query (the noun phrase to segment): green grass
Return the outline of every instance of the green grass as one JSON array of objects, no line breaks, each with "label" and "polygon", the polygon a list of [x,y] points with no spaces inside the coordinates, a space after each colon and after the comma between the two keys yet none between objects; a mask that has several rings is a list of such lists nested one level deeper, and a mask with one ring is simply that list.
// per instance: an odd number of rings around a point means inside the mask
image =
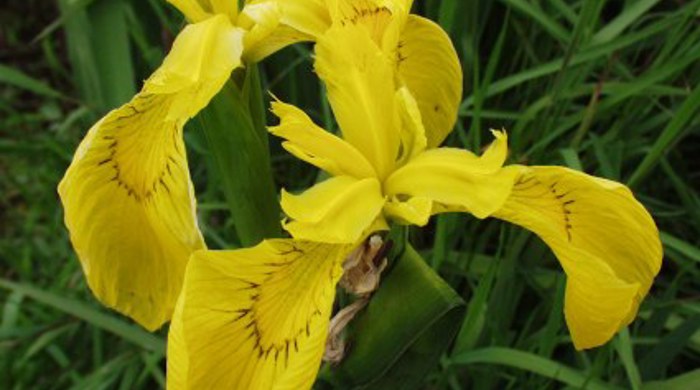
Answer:
[{"label": "green grass", "polygon": [[[411,230],[411,241],[467,303],[467,318],[452,348],[425,380],[424,387],[440,389],[567,388],[608,389],[700,389],[700,221],[700,1],[505,0],[501,1],[417,0],[413,10],[440,23],[450,33],[464,66],[465,90],[459,121],[447,144],[477,150],[490,142],[489,128],[506,128],[510,137],[510,162],[564,165],[629,184],[654,217],[660,229],[665,251],[664,265],[635,322],[604,347],[584,352],[574,351],[562,315],[564,275],[550,251],[530,233],[494,220],[480,221],[465,215],[443,215],[433,219],[428,228]],[[8,0],[0,10],[0,296],[0,387],[10,389],[118,389],[157,388],[164,385],[164,330],[151,335],[98,304],[88,291],[63,225],[56,187],[80,139],[92,123],[109,109],[127,100],[157,65],[183,22],[182,17],[162,0]],[[312,68],[310,44],[286,48],[260,65],[263,84],[277,96],[306,110],[318,123],[333,129],[333,118]],[[186,137],[204,234],[211,247],[231,247],[238,243],[214,161],[197,118],[188,127]],[[303,189],[318,179],[317,171],[285,154],[276,140],[271,140],[273,174],[278,188]]]}]

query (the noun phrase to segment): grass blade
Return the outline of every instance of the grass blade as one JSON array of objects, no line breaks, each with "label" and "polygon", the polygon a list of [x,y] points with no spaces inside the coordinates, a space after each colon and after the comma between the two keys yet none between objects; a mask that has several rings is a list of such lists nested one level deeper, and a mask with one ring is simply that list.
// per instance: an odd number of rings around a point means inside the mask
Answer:
[{"label": "grass blade", "polygon": [[18,292],[41,303],[52,307],[60,311],[64,312],[112,333],[124,339],[145,349],[165,353],[165,341],[135,325],[131,324],[107,314],[101,312],[81,302],[44,291],[32,286],[24,284],[20,284],[4,279],[0,279],[0,288]]},{"label": "grass blade", "polygon": [[44,83],[36,79],[29,76],[18,70],[8,66],[0,64],[0,82],[9,84],[19,88],[24,89],[39,95],[54,98],[62,98],[63,95],[48,86]]},{"label": "grass blade", "polygon": [[698,119],[696,114],[700,106],[700,86],[696,86],[678,110],[674,114],[672,118],[659,137],[644,158],[630,177],[627,183],[630,187],[634,187],[640,183],[650,172],[670,147],[681,138],[687,129],[690,122]]},{"label": "grass blade", "polygon": [[582,372],[574,369],[567,366],[531,353],[507,348],[496,347],[492,347],[465,352],[452,357],[451,361],[452,365],[469,365],[481,363],[503,365],[527,371],[550,378],[575,388],[584,388],[588,390],[611,390],[619,388],[604,383],[594,379]]}]

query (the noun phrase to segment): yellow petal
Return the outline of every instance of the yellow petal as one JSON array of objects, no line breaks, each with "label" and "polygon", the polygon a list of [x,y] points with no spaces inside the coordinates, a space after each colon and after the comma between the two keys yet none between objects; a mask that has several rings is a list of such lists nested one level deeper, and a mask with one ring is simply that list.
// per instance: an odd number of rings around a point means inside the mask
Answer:
[{"label": "yellow petal", "polygon": [[401,120],[401,144],[399,160],[399,166],[425,150],[427,145],[427,141],[421,115],[416,101],[409,91],[406,87],[401,87],[396,93],[396,98],[399,109]]},{"label": "yellow petal", "polygon": [[452,130],[457,118],[457,113],[462,93],[462,70],[455,50],[447,34],[434,22],[416,15],[410,15],[402,31],[396,54],[396,65],[400,81],[407,86],[418,103],[425,128],[429,149],[438,146]]},{"label": "yellow petal", "polygon": [[183,124],[210,101],[239,63],[242,46],[241,30],[233,28],[225,16],[219,15],[196,24],[188,25],[176,39],[172,49],[161,66],[145,84],[143,90],[128,103],[108,114],[89,131],[59,187],[59,191],[65,210],[65,220],[89,285],[95,294],[104,304],[130,316],[148,329],[156,329],[170,318],[180,289],[185,265],[192,251],[203,248],[204,244],[196,222],[194,197],[182,137]]},{"label": "yellow petal", "polygon": [[242,11],[239,20],[239,26],[247,30],[244,39],[244,44],[245,48],[244,55],[246,62],[254,63],[259,61],[278,50],[293,43],[311,39],[309,36],[288,26],[281,24],[282,12],[280,7],[277,1],[263,1],[265,2],[250,3],[246,5]]},{"label": "yellow petal", "polygon": [[[279,24],[273,28],[268,30],[261,30],[259,26],[256,26],[247,37],[252,38],[247,40],[246,47],[244,54],[244,58],[247,63],[255,63],[259,62],[278,51],[294,43],[311,40],[311,37],[292,28],[285,25]],[[258,40],[252,39],[254,36]]]},{"label": "yellow petal", "polygon": [[188,20],[192,23],[197,23],[202,21],[206,19],[211,16],[202,6],[200,2],[196,0],[166,0],[171,4],[183,13]]},{"label": "yellow petal", "polygon": [[356,178],[372,177],[376,176],[372,167],[362,154],[351,145],[340,138],[316,126],[304,112],[294,106],[278,102],[272,102],[272,112],[281,119],[280,125],[268,128],[271,133],[286,140],[283,144],[284,148],[297,157],[324,170],[334,176],[352,176]]},{"label": "yellow petal", "polygon": [[225,15],[231,22],[236,21],[238,13],[238,2],[234,0],[166,0],[181,11],[191,23],[197,23],[217,14]]},{"label": "yellow petal", "polygon": [[403,223],[421,226],[425,226],[428,222],[433,210],[433,202],[429,199],[424,197],[414,196],[406,200],[402,201],[394,197],[387,202],[384,207],[384,211],[388,217]]},{"label": "yellow petal", "polygon": [[239,66],[243,47],[243,30],[232,26],[228,19],[222,15],[217,15],[199,23],[186,26],[176,39],[170,52],[159,69],[145,82],[144,91],[153,94],[170,94],[170,107],[164,118],[169,120],[186,119],[193,116],[202,109],[221,88],[235,68]]},{"label": "yellow petal", "polygon": [[603,344],[613,337],[618,330],[631,322],[636,314],[641,299],[639,293],[641,288],[639,283],[629,283],[617,277],[612,269],[601,259],[593,257],[588,251],[577,248],[554,251],[562,264],[575,264],[582,261],[586,263],[566,268],[567,280],[564,307],[566,320],[575,348],[579,350],[595,347]]},{"label": "yellow petal", "polygon": [[247,2],[247,6],[260,4],[273,3],[280,9],[281,16],[280,23],[304,34],[313,39],[321,36],[331,24],[330,18],[325,4],[323,0],[257,0]]},{"label": "yellow petal", "polygon": [[184,294],[180,294],[176,304],[171,323],[168,331],[167,352],[167,389],[171,390],[180,389],[187,389],[187,383],[189,367],[189,357],[186,346],[183,322],[183,311],[185,300]]},{"label": "yellow petal", "polygon": [[104,304],[130,316],[149,330],[156,329],[169,319],[181,286],[185,265],[192,251],[205,247],[195,217],[195,200],[182,138],[182,121],[163,121],[172,103],[171,97],[155,95],[141,92],[130,102],[108,114],[93,127],[80,145],[70,166],[59,186],[59,192],[65,211],[65,222],[70,232],[71,239],[92,291]]},{"label": "yellow petal", "polygon": [[184,346],[190,359],[187,374],[187,388],[198,389],[309,389],[315,380],[325,345],[336,285],[342,273],[341,264],[352,247],[286,240],[270,240],[251,248],[233,251],[200,251],[194,254],[188,267],[183,292],[185,299],[181,319],[186,343],[175,343],[169,351],[170,357],[184,352],[177,349]]},{"label": "yellow petal", "polygon": [[291,195],[283,190],[281,201],[282,208],[292,221],[285,223],[285,228],[294,238],[315,241],[334,243],[353,243],[359,241],[368,231],[378,217],[384,203],[379,182],[375,178],[357,179],[346,176],[338,176],[317,184],[299,195]]},{"label": "yellow petal", "polygon": [[238,15],[238,1],[234,0],[207,0],[213,13],[222,14],[226,15],[232,22],[236,20]]},{"label": "yellow petal", "polygon": [[480,159],[481,162],[487,170],[495,170],[503,166],[507,157],[508,150],[507,145],[507,134],[501,131],[491,130],[492,135],[494,136],[495,140],[484,152]]},{"label": "yellow petal", "polygon": [[392,169],[398,153],[400,121],[394,98],[393,70],[388,61],[364,29],[355,25],[349,25],[332,27],[318,42],[316,49],[316,71],[325,83],[328,91],[328,97],[345,140],[361,151],[374,167],[380,178],[384,178]]},{"label": "yellow petal", "polygon": [[393,173],[384,184],[385,193],[391,198],[408,199],[412,197],[428,198],[434,202],[433,213],[454,211],[469,212],[480,218],[486,218],[501,207],[510,193],[517,171],[508,169],[501,169],[502,162],[499,158],[505,155],[506,143],[506,136],[498,133],[497,139],[480,158],[465,150],[450,148],[431,149],[417,156]]},{"label": "yellow petal", "polygon": [[575,345],[578,349],[594,347],[605,343],[622,327],[631,322],[661,265],[662,251],[657,229],[649,214],[624,185],[561,167],[513,167],[521,172],[511,196],[502,209],[494,215],[533,231],[550,246],[561,263],[568,277],[565,307],[566,317]]},{"label": "yellow petal", "polygon": [[367,31],[374,42],[378,45],[382,44],[385,31],[394,19],[399,19],[400,26],[405,19],[410,9],[405,9],[406,1],[386,0],[326,0],[327,5],[331,20],[335,24],[341,24],[345,25],[350,24],[361,26]]}]

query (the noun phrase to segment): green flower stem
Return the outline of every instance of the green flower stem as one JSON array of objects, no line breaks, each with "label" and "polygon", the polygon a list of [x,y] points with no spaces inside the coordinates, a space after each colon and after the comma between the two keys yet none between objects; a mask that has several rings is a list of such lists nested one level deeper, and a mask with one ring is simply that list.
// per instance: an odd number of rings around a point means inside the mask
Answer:
[{"label": "green flower stem", "polygon": [[203,130],[220,178],[222,187],[241,246],[253,246],[265,238],[277,237],[281,235],[279,202],[272,175],[267,137],[264,122],[264,113],[261,89],[256,66],[248,66],[240,87],[233,81],[229,81],[219,94],[214,98],[200,116]]}]

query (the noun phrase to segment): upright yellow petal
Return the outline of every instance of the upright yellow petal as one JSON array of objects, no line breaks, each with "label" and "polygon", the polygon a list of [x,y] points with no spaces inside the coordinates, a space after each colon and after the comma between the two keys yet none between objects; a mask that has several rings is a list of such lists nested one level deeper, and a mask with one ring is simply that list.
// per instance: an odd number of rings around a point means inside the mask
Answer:
[{"label": "upright yellow petal", "polygon": [[239,26],[247,30],[247,32],[244,37],[244,57],[246,62],[254,63],[259,61],[278,50],[290,44],[309,38],[305,35],[279,23],[282,16],[280,8],[276,2],[272,1],[268,1],[255,4],[247,4],[242,11],[239,20]]},{"label": "upright yellow petal", "polygon": [[410,14],[401,33],[395,60],[400,82],[407,86],[418,103],[425,128],[429,148],[437,147],[452,130],[456,120],[458,108],[462,95],[462,70],[455,50],[447,34],[435,23],[425,18]]},{"label": "upright yellow petal", "polygon": [[162,65],[146,83],[142,91],[128,103],[112,111],[92,127],[78,149],[70,166],[59,186],[59,191],[65,210],[65,221],[89,285],[100,301],[131,317],[148,329],[156,329],[170,318],[181,286],[185,265],[192,251],[203,248],[204,244],[196,222],[194,193],[190,180],[182,133],[186,120],[208,103],[238,64],[242,46],[240,30],[233,28],[223,15],[186,27],[176,40],[170,53]]},{"label": "upright yellow petal", "polygon": [[328,28],[331,24],[329,13],[323,0],[255,0],[247,2],[247,6],[270,3],[274,3],[280,10],[281,16],[280,23],[304,34],[313,39],[320,37]]},{"label": "upright yellow petal", "polygon": [[261,25],[255,26],[247,36],[246,45],[246,49],[244,53],[244,60],[248,63],[256,63],[261,61],[267,57],[284,48],[295,43],[311,40],[311,37],[292,28],[285,25],[279,24],[271,28],[264,29]]},{"label": "upright yellow petal", "polygon": [[303,111],[291,105],[278,102],[272,102],[272,112],[281,119],[280,125],[268,128],[271,133],[286,140],[282,145],[287,150],[298,158],[316,166],[334,176],[351,176],[357,178],[363,178],[376,176],[373,168],[362,154],[349,143],[315,125]]},{"label": "upright yellow petal", "polygon": [[166,0],[181,11],[191,23],[198,23],[210,17],[218,14],[226,16],[231,22],[235,22],[238,15],[238,0]]},{"label": "upright yellow petal", "polygon": [[[384,183],[384,190],[391,202],[403,202],[413,197],[425,198],[433,201],[433,213],[454,211],[469,212],[480,218],[486,218],[501,207],[509,195],[517,173],[513,170],[501,169],[506,149],[506,138],[504,134],[497,133],[497,139],[481,157],[461,149],[448,148],[430,149],[412,159],[405,165],[394,172]],[[424,209],[425,201],[415,202]]]},{"label": "upright yellow petal", "polygon": [[561,263],[568,277],[565,305],[565,314],[575,345],[578,349],[595,347],[606,342],[622,327],[631,322],[661,265],[662,251],[657,229],[649,214],[624,185],[561,167],[525,167],[513,166],[508,169],[519,170],[519,177],[508,201],[494,216],[522,226],[534,232],[550,246]]},{"label": "upright yellow petal", "polygon": [[189,356],[186,345],[183,322],[183,311],[185,298],[184,294],[180,294],[176,304],[171,323],[168,331],[167,350],[167,389],[187,389],[187,385],[189,368]]},{"label": "upright yellow petal", "polygon": [[192,23],[197,23],[202,21],[206,19],[211,16],[202,6],[199,0],[166,0],[171,4],[183,13],[188,20]]},{"label": "upright yellow petal", "polygon": [[355,25],[350,24],[343,26],[334,26],[317,43],[315,69],[326,85],[330,102],[345,139],[363,153],[374,167],[381,180],[392,170],[398,154],[400,119],[395,104],[394,95],[393,70],[388,61],[370,37],[366,30]]},{"label": "upright yellow petal", "polygon": [[398,19],[399,24],[402,24],[410,10],[405,8],[406,2],[393,0],[326,0],[326,4],[333,24],[351,24],[361,26],[367,30],[372,39],[378,45],[382,44],[385,31],[394,19]]},{"label": "upright yellow petal", "polygon": [[236,21],[238,14],[238,0],[207,0],[213,13],[222,14],[226,15],[232,22]]},{"label": "upright yellow petal", "polygon": [[401,119],[401,146],[399,159],[397,165],[402,165],[415,156],[423,152],[427,146],[427,142],[426,133],[418,106],[416,101],[410,92],[406,87],[401,87],[396,93],[397,106],[398,106]]},{"label": "upright yellow petal", "polygon": [[[338,176],[317,184],[299,195],[291,195],[283,190],[281,201],[282,208],[292,221],[283,224],[285,228],[294,238],[314,241],[336,243],[355,243],[368,233],[368,229],[382,226],[380,212],[384,203],[379,182],[375,178],[357,179],[347,176]],[[380,218],[379,225],[374,225]]]},{"label": "upright yellow petal", "polygon": [[[185,343],[174,343],[169,346],[169,359],[180,359],[179,355],[184,353],[189,358],[186,389],[309,389],[315,380],[325,346],[336,285],[342,273],[341,264],[352,247],[286,240],[270,240],[251,248],[233,251],[200,251],[195,253],[188,267],[183,291],[184,303],[182,315],[174,319],[184,328]],[[169,386],[171,390],[180,389],[185,387]]]},{"label": "upright yellow petal", "polygon": [[181,286],[185,266],[191,252],[204,247],[195,216],[195,200],[182,139],[182,122],[162,121],[169,109],[169,97],[149,94],[142,92],[129,103],[111,112],[91,129],[79,147],[69,168],[59,186],[59,191],[65,212],[65,221],[89,285],[93,292],[104,304],[130,316],[149,330],[157,329],[170,318]]}]

